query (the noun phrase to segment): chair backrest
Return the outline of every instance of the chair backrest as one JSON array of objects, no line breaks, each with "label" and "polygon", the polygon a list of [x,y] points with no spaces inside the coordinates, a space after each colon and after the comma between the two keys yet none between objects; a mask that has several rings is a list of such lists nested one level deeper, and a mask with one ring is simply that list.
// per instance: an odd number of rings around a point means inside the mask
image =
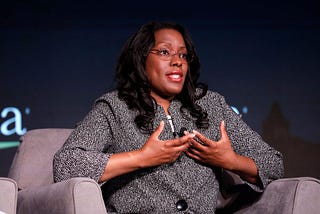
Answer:
[{"label": "chair backrest", "polygon": [[20,139],[21,144],[18,148],[12,163],[8,176],[16,181],[19,189],[23,189],[29,187],[40,186],[53,183],[53,157],[56,152],[64,143],[67,138],[71,133],[72,129],[57,128],[49,128],[45,129],[37,129],[31,130],[25,133]]}]

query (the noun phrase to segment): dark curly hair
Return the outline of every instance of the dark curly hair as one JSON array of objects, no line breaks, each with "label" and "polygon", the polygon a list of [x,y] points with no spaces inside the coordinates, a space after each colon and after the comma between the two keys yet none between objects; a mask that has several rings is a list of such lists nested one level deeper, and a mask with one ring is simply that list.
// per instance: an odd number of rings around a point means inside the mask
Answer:
[{"label": "dark curly hair", "polygon": [[120,54],[116,68],[116,84],[119,98],[124,100],[130,109],[136,109],[140,113],[135,117],[135,122],[140,129],[149,133],[153,132],[153,122],[155,115],[155,100],[150,96],[151,87],[145,72],[145,65],[147,56],[150,50],[155,45],[155,40],[154,33],[161,29],[173,29],[178,31],[183,36],[187,51],[192,59],[188,63],[188,70],[185,82],[181,93],[174,98],[178,99],[182,103],[181,112],[185,115],[185,110],[188,110],[195,121],[197,128],[208,128],[208,120],[206,111],[196,104],[196,101],[202,97],[207,93],[207,85],[197,81],[200,75],[200,63],[191,39],[187,32],[181,25],[175,23],[149,22],[151,23],[144,24],[136,33],[131,36],[125,44]]}]

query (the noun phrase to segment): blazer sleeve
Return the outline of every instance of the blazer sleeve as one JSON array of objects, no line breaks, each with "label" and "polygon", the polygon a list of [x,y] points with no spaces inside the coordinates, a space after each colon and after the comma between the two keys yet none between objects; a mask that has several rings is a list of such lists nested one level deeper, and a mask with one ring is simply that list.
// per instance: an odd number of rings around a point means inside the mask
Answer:
[{"label": "blazer sleeve", "polygon": [[224,97],[216,93],[215,101],[219,100],[220,109],[223,113],[222,114],[222,118],[225,122],[228,135],[231,141],[233,148],[237,154],[251,158],[257,164],[258,171],[262,186],[260,185],[254,185],[244,181],[255,190],[260,192],[272,181],[283,177],[284,173],[283,160],[282,154],[276,150],[263,140],[261,136],[255,131],[250,128],[243,120],[240,115],[234,112],[230,106],[226,102]]},{"label": "blazer sleeve", "polygon": [[53,162],[54,180],[56,182],[68,179],[74,177],[88,177],[93,179],[98,182],[98,181],[101,176],[110,157],[110,153],[105,153],[106,150],[112,143],[114,141],[111,128],[115,122],[115,116],[110,105],[106,102],[97,102],[91,110],[72,132],[61,149],[55,154]]}]

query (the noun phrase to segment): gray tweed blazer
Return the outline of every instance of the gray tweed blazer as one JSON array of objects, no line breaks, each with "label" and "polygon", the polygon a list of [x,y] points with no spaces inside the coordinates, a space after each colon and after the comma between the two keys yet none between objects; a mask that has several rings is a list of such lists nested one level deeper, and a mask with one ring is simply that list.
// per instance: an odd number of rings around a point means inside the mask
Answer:
[{"label": "gray tweed blazer", "polygon": [[[183,154],[176,162],[133,172],[114,178],[102,185],[108,213],[180,213],[176,207],[176,201],[183,200],[188,204],[186,213],[215,213],[216,203],[219,186],[214,168],[200,164]],[[109,159],[112,154],[141,148],[148,138],[148,134],[141,133],[134,123],[134,119],[137,114],[136,110],[129,110],[125,102],[119,99],[116,90],[105,94],[97,99],[91,110],[73,131],[61,149],[54,156],[54,178],[56,182],[73,177],[89,177],[97,181],[102,174]],[[283,176],[282,154],[272,148],[235,113],[225,101],[224,97],[215,92],[208,91],[207,95],[197,102],[207,111],[210,122],[210,128],[202,130],[197,128],[189,113],[180,113],[181,102],[173,100],[170,106],[169,111],[173,119],[174,127],[178,130],[183,126],[190,131],[194,129],[199,131],[211,139],[216,140],[220,138],[219,124],[224,119],[228,134],[235,152],[253,159],[258,168],[263,187],[247,184],[256,191],[262,191],[267,184],[273,180]],[[164,120],[166,125],[160,136],[163,140],[173,138],[173,134],[162,107],[158,105],[153,126],[157,127],[160,121]]]}]

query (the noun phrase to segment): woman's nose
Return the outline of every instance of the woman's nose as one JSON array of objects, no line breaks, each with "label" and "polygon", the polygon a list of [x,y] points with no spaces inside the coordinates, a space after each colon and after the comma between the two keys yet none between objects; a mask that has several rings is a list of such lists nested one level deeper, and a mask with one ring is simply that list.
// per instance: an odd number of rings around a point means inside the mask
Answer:
[{"label": "woman's nose", "polygon": [[173,54],[171,57],[171,65],[174,66],[178,66],[178,67],[182,66],[182,60],[179,56],[179,54],[175,53],[177,54]]}]

